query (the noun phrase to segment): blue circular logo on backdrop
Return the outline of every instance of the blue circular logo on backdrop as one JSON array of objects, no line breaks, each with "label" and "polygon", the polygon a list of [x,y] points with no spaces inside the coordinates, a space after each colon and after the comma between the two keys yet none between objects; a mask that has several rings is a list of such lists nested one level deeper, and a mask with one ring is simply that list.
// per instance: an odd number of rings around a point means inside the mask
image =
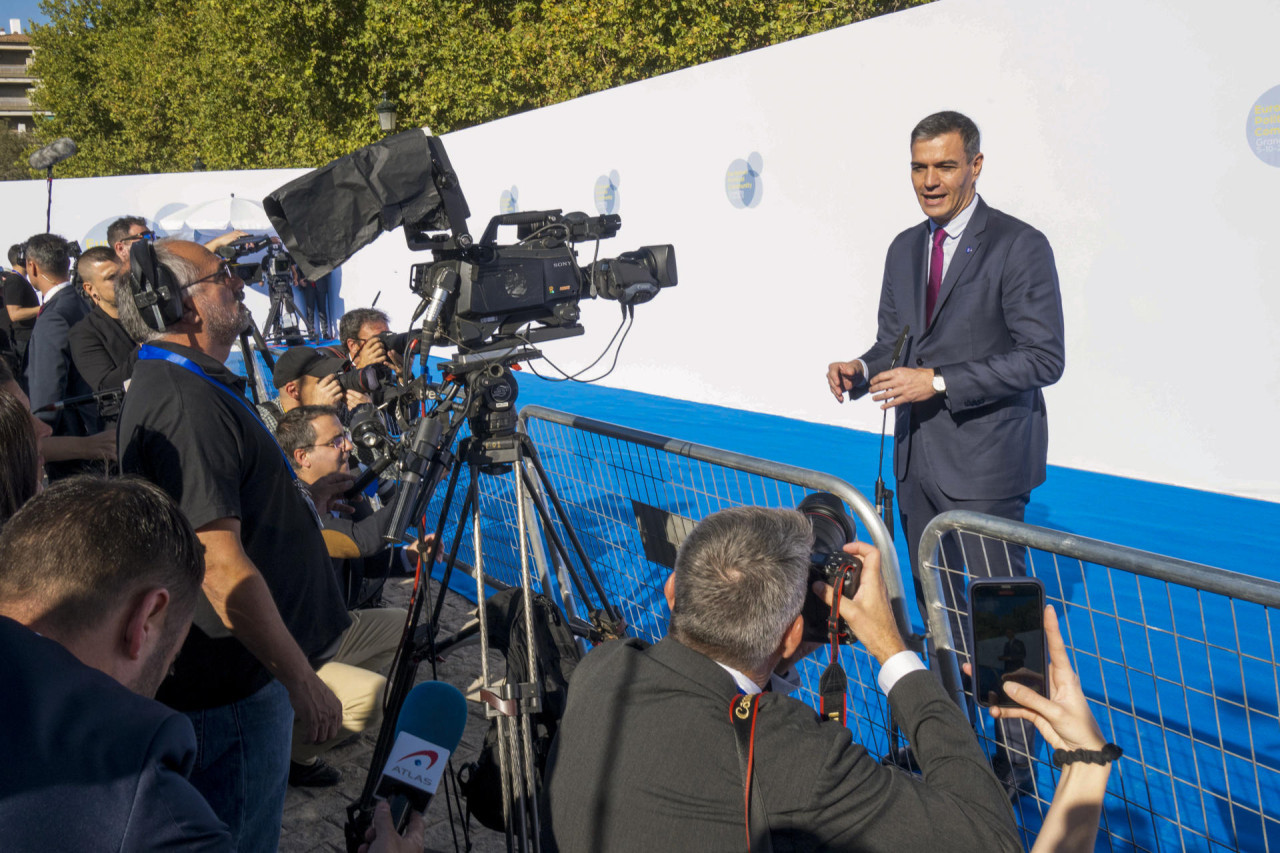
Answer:
[{"label": "blue circular logo on backdrop", "polygon": [[1269,90],[1260,97],[1250,109],[1246,124],[1247,141],[1251,149],[1260,160],[1271,166],[1280,167],[1280,85]]},{"label": "blue circular logo on backdrop", "polygon": [[519,212],[518,199],[518,188],[513,185],[509,190],[504,189],[500,196],[499,209],[502,214]]},{"label": "blue circular logo on backdrop", "polygon": [[596,181],[594,189],[594,202],[598,213],[603,215],[616,213],[620,205],[620,194],[618,188],[620,181],[618,172],[614,170],[607,175],[600,176]]},{"label": "blue circular logo on backdrop", "polygon": [[762,157],[758,152],[752,152],[746,160],[738,159],[731,162],[725,174],[725,190],[729,201],[737,209],[758,207],[763,193],[763,186],[761,174],[763,167]]}]

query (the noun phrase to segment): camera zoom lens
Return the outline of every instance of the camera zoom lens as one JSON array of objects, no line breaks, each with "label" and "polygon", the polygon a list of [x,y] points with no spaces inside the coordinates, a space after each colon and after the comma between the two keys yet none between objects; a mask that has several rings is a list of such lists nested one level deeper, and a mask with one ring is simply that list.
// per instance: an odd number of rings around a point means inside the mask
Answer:
[{"label": "camera zoom lens", "polygon": [[831,493],[818,492],[806,496],[796,508],[809,519],[814,530],[815,540],[813,548],[814,552],[836,552],[842,550],[844,545],[856,539],[856,528],[844,508],[843,502]]}]

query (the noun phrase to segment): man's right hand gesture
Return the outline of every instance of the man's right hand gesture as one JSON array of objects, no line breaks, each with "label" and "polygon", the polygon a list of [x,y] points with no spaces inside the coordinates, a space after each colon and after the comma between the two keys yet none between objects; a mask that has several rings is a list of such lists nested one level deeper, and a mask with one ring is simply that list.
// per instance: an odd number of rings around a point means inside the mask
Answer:
[{"label": "man's right hand gesture", "polygon": [[853,389],[860,381],[862,370],[860,362],[856,360],[841,362],[834,362],[829,365],[827,375],[830,390],[838,402],[844,402],[845,395]]}]

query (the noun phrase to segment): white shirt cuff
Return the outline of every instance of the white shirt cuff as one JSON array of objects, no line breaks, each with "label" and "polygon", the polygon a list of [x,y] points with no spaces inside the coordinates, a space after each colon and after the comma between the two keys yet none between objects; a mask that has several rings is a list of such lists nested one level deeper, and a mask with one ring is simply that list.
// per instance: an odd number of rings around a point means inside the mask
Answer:
[{"label": "white shirt cuff", "polygon": [[886,697],[901,678],[912,672],[926,668],[923,662],[917,654],[908,650],[904,650],[892,656],[883,664],[877,678],[880,689]]},{"label": "white shirt cuff", "polygon": [[860,386],[869,384],[870,378],[868,374],[868,368],[865,362],[861,359],[857,359],[853,360],[860,366],[861,371],[859,380],[856,384]]}]

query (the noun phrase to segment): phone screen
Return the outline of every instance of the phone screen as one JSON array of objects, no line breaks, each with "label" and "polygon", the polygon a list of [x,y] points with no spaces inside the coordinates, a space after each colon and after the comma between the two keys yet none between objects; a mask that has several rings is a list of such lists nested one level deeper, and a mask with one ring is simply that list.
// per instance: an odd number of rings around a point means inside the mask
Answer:
[{"label": "phone screen", "polygon": [[1044,588],[1037,579],[975,579],[969,590],[975,698],[981,706],[1018,706],[1002,689],[1005,682],[1014,681],[1045,695],[1045,647],[1043,623]]}]

